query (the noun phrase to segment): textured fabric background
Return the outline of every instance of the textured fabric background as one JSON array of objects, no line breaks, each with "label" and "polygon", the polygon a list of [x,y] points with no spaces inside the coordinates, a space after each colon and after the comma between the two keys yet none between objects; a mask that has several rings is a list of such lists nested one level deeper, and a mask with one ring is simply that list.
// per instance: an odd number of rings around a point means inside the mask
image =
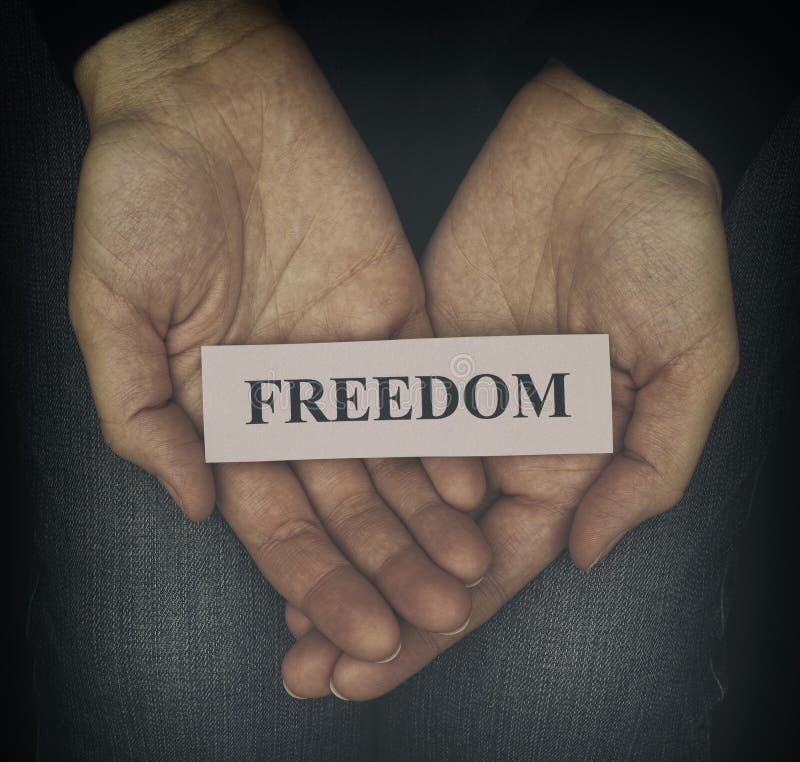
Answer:
[{"label": "textured fabric background", "polygon": [[[291,700],[282,689],[278,667],[291,639],[283,623],[282,605],[218,515],[198,527],[183,519],[153,479],[115,457],[101,440],[80,355],[67,318],[66,295],[76,183],[88,135],[77,96],[58,80],[22,2],[5,6],[3,90],[3,266],[10,270],[2,330],[11,345],[22,458],[34,505],[34,573],[31,615],[39,757],[60,760],[274,760],[697,759],[708,755],[711,710],[724,694],[726,679],[721,654],[727,602],[726,572],[747,513],[752,485],[795,379],[790,349],[797,344],[800,229],[800,109],[796,105],[755,160],[726,214],[742,353],[741,370],[725,401],[689,491],[678,507],[630,534],[604,563],[585,576],[563,556],[486,625],[393,693],[370,704]],[[385,61],[386,72],[397,72],[382,97],[371,100],[371,80],[350,60],[331,73],[333,82],[384,171],[414,243],[420,246],[501,109],[481,71],[491,51],[454,60],[437,58],[433,31],[406,68]],[[478,40],[498,39],[506,29],[502,20]],[[429,173],[434,178],[416,197],[411,191]]]}]

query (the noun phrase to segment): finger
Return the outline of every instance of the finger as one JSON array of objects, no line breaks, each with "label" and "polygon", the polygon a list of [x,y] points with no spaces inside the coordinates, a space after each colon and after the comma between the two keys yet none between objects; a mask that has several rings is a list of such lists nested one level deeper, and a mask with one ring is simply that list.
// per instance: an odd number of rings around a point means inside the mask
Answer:
[{"label": "finger", "polygon": [[291,648],[284,658],[281,669],[284,686],[289,694],[295,698],[320,698],[330,694],[330,679],[336,662],[342,652],[317,630],[313,629]]},{"label": "finger", "polygon": [[377,587],[401,617],[421,627],[440,632],[455,630],[469,617],[470,598],[463,584],[431,561],[420,548],[400,521],[376,492],[373,483],[360,460],[321,460],[297,462],[293,466],[320,518],[331,536],[345,554]]},{"label": "finger", "polygon": [[679,501],[693,473],[722,398],[733,376],[736,358],[726,358],[715,367],[710,367],[708,358],[714,356],[714,348],[703,346],[670,363],[636,393],[634,412],[624,436],[623,449],[615,455],[579,504],[570,534],[570,552],[575,563],[582,569],[589,569],[608,553],[625,533],[646,519],[667,510]]},{"label": "finger", "polygon": [[[420,670],[439,654],[485,622],[526,584],[546,567],[564,549],[569,528],[570,513],[533,509],[523,498],[505,497],[492,506],[481,521],[481,526],[493,550],[492,564],[484,580],[472,592],[473,598],[472,617],[465,631],[450,637],[430,634],[403,623],[401,627],[403,647],[397,658],[385,664],[369,664],[342,654],[337,661],[331,679],[331,686],[338,694],[351,700],[367,700],[383,695]],[[303,648],[302,654],[309,654],[312,648],[301,640],[293,648]]]},{"label": "finger", "polygon": [[401,518],[412,535],[435,563],[458,578],[468,586],[475,584],[483,577],[490,564],[490,550],[480,530],[472,518],[444,503],[417,459],[372,459],[364,460],[367,470],[375,487],[397,516]]},{"label": "finger", "polygon": [[[210,466],[205,463],[203,447],[198,433],[184,410],[172,400],[173,390],[163,338],[148,318],[87,273],[78,264],[73,270],[70,282],[70,315],[83,355],[104,438],[115,453],[157,477],[190,519],[199,521],[210,515],[214,507],[214,482]],[[76,242],[76,261],[79,262],[79,238]]]},{"label": "finger", "polygon": [[285,605],[285,620],[287,627],[295,639],[298,639],[314,628],[313,623],[298,609],[288,602]]},{"label": "finger", "polygon": [[422,464],[433,485],[444,502],[459,510],[467,512],[474,510],[480,505],[486,493],[486,479],[482,463],[479,458],[466,458],[438,457],[422,459]]},{"label": "finger", "polygon": [[[480,458],[465,458],[443,457],[423,459],[423,465],[436,489],[443,500],[452,506],[464,511],[471,511],[479,505],[486,491],[486,481]],[[429,338],[434,335],[427,313],[423,310],[414,313],[395,334],[393,338]]]},{"label": "finger", "polygon": [[[421,669],[439,653],[449,647],[489,618],[564,550],[575,506],[607,461],[607,456],[544,456],[532,458],[509,458],[487,459],[495,483],[499,477],[505,490],[517,496],[500,498],[484,512],[480,525],[492,549],[492,564],[484,580],[473,591],[473,608],[471,620],[464,632],[450,637],[435,636],[401,623],[403,648],[396,660],[384,665],[370,665],[343,655],[337,662],[331,685],[343,696],[363,700],[382,695]],[[615,442],[619,443],[630,416],[632,393],[623,374],[612,373],[615,412],[614,417]]]},{"label": "finger", "polygon": [[289,467],[282,463],[227,463],[216,466],[220,509],[258,567],[279,593],[314,623],[315,627],[344,651],[366,660],[382,660],[395,653],[400,643],[397,620],[383,597],[347,560],[333,543],[313,511],[303,490]]}]

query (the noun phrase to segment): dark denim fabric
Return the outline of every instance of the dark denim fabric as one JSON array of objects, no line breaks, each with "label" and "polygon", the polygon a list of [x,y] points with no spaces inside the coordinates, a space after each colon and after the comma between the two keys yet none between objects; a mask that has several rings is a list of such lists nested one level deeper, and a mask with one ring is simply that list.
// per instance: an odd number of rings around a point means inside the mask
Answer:
[{"label": "dark denim fabric", "polygon": [[[66,295],[76,183],[88,135],[78,99],[59,82],[27,14],[23,23],[6,24],[3,100],[4,204],[5,264],[13,270],[5,330],[12,340],[23,458],[35,508],[34,577],[31,610],[39,757],[48,760],[522,760],[703,759],[709,751],[710,711],[725,692],[724,666],[719,658],[727,608],[726,573],[747,514],[750,489],[795,378],[787,359],[797,341],[800,228],[800,108],[794,107],[752,165],[726,215],[742,351],[741,370],[722,407],[694,479],[680,506],[634,531],[591,574],[582,574],[563,556],[481,629],[391,694],[369,704],[293,700],[283,692],[279,672],[281,657],[290,644],[281,602],[218,515],[198,527],[184,520],[155,481],[109,452],[100,436],[81,357],[67,318]],[[2,13],[18,17],[24,10],[14,1]]]}]

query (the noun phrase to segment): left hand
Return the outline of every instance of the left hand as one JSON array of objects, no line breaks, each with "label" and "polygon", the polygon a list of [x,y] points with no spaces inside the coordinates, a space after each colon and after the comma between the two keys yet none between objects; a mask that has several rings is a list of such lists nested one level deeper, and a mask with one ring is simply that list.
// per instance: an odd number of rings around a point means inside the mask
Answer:
[{"label": "left hand", "polygon": [[465,585],[481,577],[489,564],[487,543],[465,511],[479,502],[485,488],[480,461],[399,459],[245,463],[205,464],[202,443],[201,346],[380,339],[430,335],[420,272],[377,168],[304,44],[279,15],[245,0],[182,0],[111,32],[82,56],[75,73],[92,132],[79,186],[69,304],[105,439],[116,453],[158,477],[190,518],[201,521],[217,505],[264,576],[348,654],[378,661],[392,656],[401,644],[397,616],[437,632],[453,631],[469,617],[471,600]]},{"label": "left hand", "polygon": [[[600,91],[561,66],[549,67],[521,90],[481,152],[433,237],[423,267],[434,330],[438,336],[579,333],[608,333],[610,338],[615,454],[486,458],[485,467],[495,500],[480,522],[494,555],[487,577],[473,592],[473,615],[465,634],[491,616],[568,545],[575,564],[586,571],[603,558],[629,529],[676,504],[688,484],[723,396],[738,366],[738,346],[718,187],[714,172],[698,153],[646,115]],[[380,696],[410,676],[458,639],[431,635],[404,624],[402,654],[389,665],[368,664],[341,654],[291,608],[286,619],[299,640],[284,660],[283,674],[288,685],[299,695],[319,695],[329,679],[340,695],[361,700]]]}]

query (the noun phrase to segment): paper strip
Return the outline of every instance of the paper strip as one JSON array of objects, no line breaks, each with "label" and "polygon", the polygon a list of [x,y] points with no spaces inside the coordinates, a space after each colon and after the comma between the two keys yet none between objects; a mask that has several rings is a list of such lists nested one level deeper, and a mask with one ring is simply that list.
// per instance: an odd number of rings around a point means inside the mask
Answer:
[{"label": "paper strip", "polygon": [[288,460],[364,457],[463,456],[605,453],[612,451],[611,391],[608,336],[604,335],[559,335],[555,336],[502,336],[301,344],[202,347],[202,361],[205,451],[207,462]]}]

